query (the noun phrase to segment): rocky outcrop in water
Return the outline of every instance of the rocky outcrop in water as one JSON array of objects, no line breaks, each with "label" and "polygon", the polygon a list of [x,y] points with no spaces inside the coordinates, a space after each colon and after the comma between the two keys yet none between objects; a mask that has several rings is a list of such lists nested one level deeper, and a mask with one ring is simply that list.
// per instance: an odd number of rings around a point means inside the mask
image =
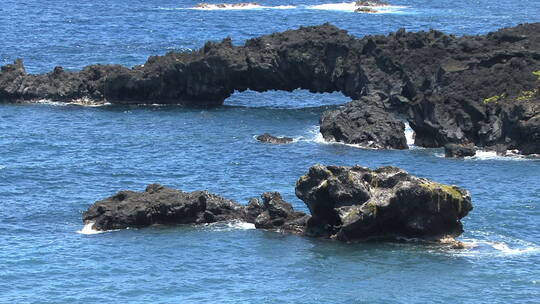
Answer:
[{"label": "rocky outcrop in water", "polygon": [[144,227],[156,224],[200,224],[224,221],[242,220],[244,211],[242,206],[234,202],[204,191],[198,191],[189,193],[165,187],[158,184],[153,184],[148,186],[144,192],[122,191],[111,197],[97,202],[90,207],[83,215],[84,223],[93,222],[93,229],[103,231],[117,229]]},{"label": "rocky outcrop in water", "polygon": [[256,199],[252,199],[246,207],[247,210],[258,210],[258,215],[254,220],[255,228],[271,229],[301,234],[304,230],[309,216],[302,212],[295,212],[292,206],[283,200],[279,192],[268,192],[261,195],[262,203]]},{"label": "rocky outcrop in water", "polygon": [[456,158],[460,158],[474,156],[476,155],[476,149],[473,145],[459,144],[455,144],[451,143],[444,146],[445,153],[445,157]]},{"label": "rocky outcrop in water", "polygon": [[408,149],[407,141],[405,135],[405,125],[392,114],[378,106],[379,100],[373,100],[377,96],[369,96],[372,98],[365,97],[360,100],[350,103],[339,109],[324,112],[320,119],[320,131],[325,140],[342,142],[350,144],[357,144],[365,148],[386,149]]},{"label": "rocky outcrop in water", "polygon": [[291,143],[293,142],[293,138],[287,137],[277,137],[272,135],[268,133],[264,133],[264,134],[257,136],[256,139],[261,142],[275,144],[286,144]]},{"label": "rocky outcrop in water", "polygon": [[315,92],[328,92],[339,91],[353,99],[376,94],[384,100],[400,102],[395,106],[389,101],[385,110],[394,113],[406,114],[412,128],[415,132],[415,145],[427,147],[441,147],[448,143],[473,143],[481,148],[504,144],[509,149],[518,149],[527,154],[540,152],[538,145],[533,143],[539,127],[538,98],[524,99],[518,97],[537,88],[540,81],[535,73],[540,73],[540,23],[506,28],[486,35],[457,37],[437,31],[411,33],[401,30],[386,36],[378,35],[358,39],[329,24],[300,28],[249,40],[242,46],[234,46],[229,38],[217,43],[208,42],[198,51],[151,56],[145,64],[131,68],[114,65],[91,65],[78,72],[66,71],[58,67],[48,74],[33,75],[27,74],[21,61],[2,67],[0,75],[0,100],[6,102],[42,99],[53,99],[59,101],[86,99],[119,103],[167,103],[194,106],[218,106],[236,90],[241,91],[249,89],[257,91],[306,89]]},{"label": "rocky outcrop in water", "polygon": [[262,203],[257,199],[252,199],[247,206],[242,205],[232,201],[205,191],[185,192],[179,190],[168,188],[158,184],[153,184],[148,186],[144,192],[122,191],[113,196],[95,203],[83,214],[83,223],[92,225],[92,229],[100,231],[119,229],[145,227],[156,224],[172,225],[181,224],[204,224],[220,222],[243,221],[255,224],[256,228],[277,230],[292,233],[302,233],[308,216],[301,212],[295,212],[292,206],[281,198],[280,194],[276,192],[269,192],[262,195]]},{"label": "rocky outcrop in water", "polygon": [[369,0],[367,1],[363,0],[361,1],[355,1],[355,6],[373,7],[374,6],[388,6],[389,4],[388,2],[379,0]]},{"label": "rocky outcrop in water", "polygon": [[296,195],[306,203],[313,216],[308,220],[305,234],[312,236],[329,237],[344,241],[359,240],[374,238],[417,238],[437,240],[442,238],[459,236],[463,231],[460,220],[472,210],[471,198],[469,192],[458,187],[441,184],[422,178],[418,178],[396,167],[383,167],[373,170],[359,166],[347,167],[314,165],[308,173],[296,182]]},{"label": "rocky outcrop in water", "polygon": [[473,209],[469,192],[458,187],[441,184],[425,179],[416,177],[396,167],[384,167],[374,170],[358,166],[346,167],[314,165],[307,174],[298,180],[296,186],[296,195],[305,202],[311,212],[311,216],[301,212],[296,212],[290,204],[284,201],[278,192],[263,193],[260,200],[253,197],[246,206],[204,191],[184,192],[155,184],[149,185],[144,192],[122,191],[113,196],[95,203],[83,214],[83,221],[93,229],[102,231],[132,227],[144,227],[156,224],[203,224],[219,222],[242,221],[254,224],[256,228],[310,236],[330,238],[346,241],[375,239],[417,238],[432,241],[459,236],[463,230],[460,220]]}]

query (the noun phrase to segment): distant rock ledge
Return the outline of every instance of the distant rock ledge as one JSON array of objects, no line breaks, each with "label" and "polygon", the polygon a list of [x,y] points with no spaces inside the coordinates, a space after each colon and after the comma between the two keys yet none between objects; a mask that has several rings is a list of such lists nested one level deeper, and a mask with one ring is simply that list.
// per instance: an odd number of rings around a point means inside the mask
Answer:
[{"label": "distant rock ledge", "polygon": [[260,199],[252,198],[246,206],[205,191],[185,192],[154,184],[148,186],[144,192],[121,191],[113,196],[95,203],[83,214],[83,222],[95,230],[102,231],[129,228],[138,228],[158,224],[172,225],[179,224],[203,224],[233,221],[241,221],[254,224],[256,228],[265,229],[314,237],[330,238],[348,242],[375,239],[393,240],[403,238],[415,238],[430,241],[453,239],[464,232],[460,220],[472,210],[470,193],[458,187],[441,184],[425,179],[416,177],[396,167],[383,167],[373,170],[359,166],[349,167],[315,165],[296,182],[296,195],[306,203],[311,215],[296,211],[276,192],[265,192]]}]

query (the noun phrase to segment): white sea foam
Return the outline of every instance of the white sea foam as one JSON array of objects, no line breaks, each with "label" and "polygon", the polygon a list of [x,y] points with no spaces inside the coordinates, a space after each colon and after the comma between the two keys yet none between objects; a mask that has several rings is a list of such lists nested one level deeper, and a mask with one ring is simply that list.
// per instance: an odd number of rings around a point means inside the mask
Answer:
[{"label": "white sea foam", "polygon": [[34,104],[38,104],[56,106],[74,106],[72,105],[87,107],[98,107],[111,105],[110,103],[106,102],[96,101],[86,98],[80,98],[82,99],[77,99],[70,102],[65,102],[55,101],[47,99],[42,99],[30,101],[29,101],[25,103]]},{"label": "white sea foam", "polygon": [[213,223],[205,225],[213,231],[222,231],[243,230],[249,230],[256,229],[254,224],[241,221],[230,221],[232,222],[220,223]]},{"label": "white sea foam", "polygon": [[85,223],[84,227],[81,230],[77,231],[78,233],[88,235],[103,233],[105,231],[100,231],[93,229],[94,222],[90,221],[86,223]]},{"label": "white sea foam", "polygon": [[[536,154],[530,155],[525,155],[519,154],[519,151],[513,150],[507,150],[507,154],[503,156],[498,154],[494,151],[481,150],[477,150],[475,156],[465,157],[464,160],[492,160],[515,161],[521,161],[536,160],[540,160],[540,155]],[[445,157],[445,153],[436,152],[435,156],[443,158]]]},{"label": "white sea foam", "polygon": [[407,142],[407,146],[408,144],[409,148],[413,148],[417,146],[414,145],[415,134],[414,130],[410,127],[410,125],[408,121],[404,121],[405,127],[405,135]]},{"label": "white sea foam", "polygon": [[370,8],[376,11],[375,13],[379,14],[390,13],[394,13],[398,12],[403,9],[408,8],[405,6],[396,6],[390,5],[382,6],[357,6],[355,2],[343,2],[339,3],[332,3],[316,5],[307,6],[306,9],[323,10],[339,11],[348,12],[355,12],[356,9],[361,8]]},{"label": "white sea foam", "polygon": [[460,250],[459,253],[460,255],[471,256],[479,256],[483,255],[494,256],[508,256],[540,253],[540,247],[534,244],[527,242],[519,240],[514,241],[517,244],[508,245],[508,242],[498,241],[492,241],[473,239],[464,239],[460,241],[462,241],[466,249]]},{"label": "white sea foam", "polygon": [[[379,150],[379,149],[359,144],[351,144],[335,141],[330,140],[326,140],[320,132],[320,127],[318,125],[311,127],[308,131],[308,136],[300,136],[293,139],[299,141],[313,142],[318,144],[333,145],[341,145],[356,148],[368,150]],[[370,144],[372,142],[367,142]]]},{"label": "white sea foam", "polygon": [[1,165],[0,166],[0,170],[7,168],[5,167],[7,166]]}]

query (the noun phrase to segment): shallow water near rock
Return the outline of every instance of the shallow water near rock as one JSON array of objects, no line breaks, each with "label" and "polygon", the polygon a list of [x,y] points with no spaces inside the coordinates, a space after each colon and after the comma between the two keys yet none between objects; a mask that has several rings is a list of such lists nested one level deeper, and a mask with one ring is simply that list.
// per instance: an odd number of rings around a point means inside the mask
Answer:
[{"label": "shallow water near rock", "polygon": [[[124,302],[239,303],[412,303],[433,302],[481,303],[536,302],[540,291],[540,237],[537,232],[540,215],[540,162],[539,158],[497,157],[487,153],[463,160],[442,158],[443,150],[415,148],[405,151],[376,151],[340,144],[324,143],[318,131],[319,114],[349,100],[340,94],[311,94],[302,90],[293,92],[237,93],[227,100],[225,106],[214,109],[188,109],[171,106],[114,106],[86,107],[49,102],[36,105],[0,105],[0,255],[0,301],[34,303],[95,303],[113,299]],[[435,28],[455,34],[474,34],[537,19],[540,5],[537,1],[482,1],[449,3],[444,1],[390,1],[402,9],[386,14],[355,14],[349,11],[314,9],[307,6],[336,3],[340,1],[260,1],[266,7],[291,6],[295,8],[191,11],[198,1],[137,1],[117,0],[102,4],[90,0],[67,5],[62,1],[5,1],[0,3],[2,34],[1,65],[23,56],[30,72],[45,72],[60,64],[71,70],[96,62],[131,65],[143,63],[149,55],[201,47],[206,39],[218,40],[230,35],[236,43],[263,34],[328,21],[357,35],[384,33],[403,27],[412,30]],[[92,202],[109,196],[122,189],[143,190],[147,184],[156,182],[187,191],[204,189],[242,203],[266,191],[278,191],[299,210],[306,211],[305,205],[294,196],[294,183],[314,163],[376,167],[386,165],[402,167],[415,175],[464,187],[472,192],[474,209],[464,220],[465,233],[460,239],[471,246],[464,250],[412,242],[348,244],[256,230],[244,223],[198,226],[153,227],[85,235],[80,215]],[[253,137],[266,132],[296,139],[290,145],[268,145],[257,142]]]}]

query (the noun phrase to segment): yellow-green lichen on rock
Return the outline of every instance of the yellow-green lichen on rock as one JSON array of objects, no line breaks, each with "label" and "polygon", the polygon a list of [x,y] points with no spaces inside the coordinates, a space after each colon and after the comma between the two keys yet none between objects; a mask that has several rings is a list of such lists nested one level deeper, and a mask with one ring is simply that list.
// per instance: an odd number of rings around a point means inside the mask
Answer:
[{"label": "yellow-green lichen on rock", "polygon": [[442,195],[445,199],[451,198],[454,200],[460,201],[464,200],[464,197],[462,193],[458,190],[456,186],[442,184],[434,182],[429,181],[425,181],[419,185],[428,190],[433,194],[436,195]]},{"label": "yellow-green lichen on rock", "polygon": [[533,71],[532,74],[538,77],[539,82],[540,80],[540,70],[536,70],[538,71]]},{"label": "yellow-green lichen on rock", "polygon": [[518,96],[516,100],[519,101],[528,101],[532,99],[539,91],[538,89],[533,89],[535,90],[526,91],[522,91],[519,96]]},{"label": "yellow-green lichen on rock", "polygon": [[483,100],[484,104],[492,103],[496,103],[501,99],[505,98],[506,97],[506,93],[502,93],[501,95],[497,95],[487,98],[486,98]]}]

